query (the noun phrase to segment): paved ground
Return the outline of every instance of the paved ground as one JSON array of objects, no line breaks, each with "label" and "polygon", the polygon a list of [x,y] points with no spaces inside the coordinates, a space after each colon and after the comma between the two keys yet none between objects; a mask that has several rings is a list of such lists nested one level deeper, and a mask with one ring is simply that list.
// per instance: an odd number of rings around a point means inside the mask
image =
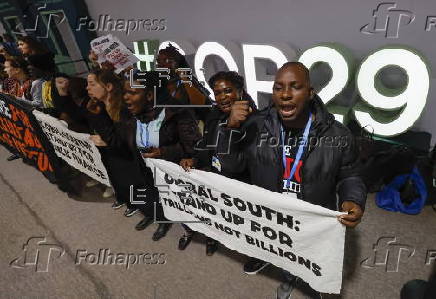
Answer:
[{"label": "paved ground", "polygon": [[[203,237],[199,237],[183,252],[177,250],[177,241],[182,232],[179,226],[173,227],[167,237],[158,242],[151,241],[154,226],[140,233],[132,228],[140,220],[139,216],[124,218],[121,210],[113,211],[110,206],[112,201],[100,199],[101,192],[97,186],[84,192],[81,198],[72,199],[52,185],[38,172],[20,161],[6,162],[7,152],[0,147],[0,298],[153,298],[157,299],[172,298],[207,299],[211,298],[272,299],[279,282],[278,271],[272,267],[255,277],[242,274],[242,264],[246,258],[239,254],[222,248],[212,257],[206,257]],[[352,299],[367,298],[399,298],[399,291],[403,283],[414,278],[426,279],[433,266],[425,264],[428,250],[434,250],[436,255],[436,214],[429,206],[419,216],[408,216],[382,211],[375,206],[370,195],[364,221],[357,229],[348,232],[347,238],[343,290],[342,298]],[[132,265],[128,270],[124,265],[96,265],[93,254],[105,249],[113,253],[157,253],[150,260],[153,264]],[[383,258],[376,261],[381,265],[370,267],[360,266],[362,261],[374,255],[373,245],[382,237],[396,237],[395,245],[379,246],[379,257],[389,253],[386,263]],[[303,289],[296,291],[292,298],[307,298]],[[39,248],[39,261],[37,265],[32,261],[36,253],[35,248]],[[80,257],[90,253],[86,264]],[[370,258],[368,266],[375,264]],[[22,246],[29,241],[25,251]],[[81,263],[76,265],[78,255]]]}]

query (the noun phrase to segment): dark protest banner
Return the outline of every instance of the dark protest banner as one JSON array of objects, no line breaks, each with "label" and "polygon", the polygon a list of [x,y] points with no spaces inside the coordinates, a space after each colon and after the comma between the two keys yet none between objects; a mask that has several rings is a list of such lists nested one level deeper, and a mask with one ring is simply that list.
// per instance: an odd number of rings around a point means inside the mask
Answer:
[{"label": "dark protest banner", "polygon": [[41,172],[53,183],[57,181],[59,171],[58,160],[51,145],[42,131],[32,112],[32,108],[27,107],[5,94],[0,94],[0,143],[13,153],[19,154],[25,163],[33,166]]},{"label": "dark protest banner", "polygon": [[192,229],[200,232],[218,241],[227,247],[242,253],[271,263],[303,279],[316,290],[325,293],[341,293],[345,227],[336,218],[342,213],[334,211],[299,200],[291,195],[272,192],[256,186],[247,184],[213,173],[196,170],[185,172],[179,165],[159,159],[146,159],[146,164],[154,170],[155,182],[160,191],[160,197],[166,217],[173,221],[183,221]]}]

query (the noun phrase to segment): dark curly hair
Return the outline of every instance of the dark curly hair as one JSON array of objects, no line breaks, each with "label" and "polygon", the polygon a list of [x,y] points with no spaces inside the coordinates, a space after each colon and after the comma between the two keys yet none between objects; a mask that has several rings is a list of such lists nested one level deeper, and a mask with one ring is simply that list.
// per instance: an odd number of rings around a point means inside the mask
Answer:
[{"label": "dark curly hair", "polygon": [[185,56],[180,53],[176,47],[174,47],[170,42],[169,44],[166,48],[159,50],[159,54],[164,54],[175,59],[177,62],[178,67],[183,68],[190,68],[190,67],[185,58]]},{"label": "dark curly hair", "polygon": [[17,37],[18,41],[21,41],[27,44],[29,44],[28,45],[32,52],[31,54],[45,54],[49,52],[50,52],[44,44],[39,41],[35,38],[31,36],[19,36]]},{"label": "dark curly hair", "polygon": [[28,63],[23,57],[17,56],[12,56],[5,59],[5,62],[8,61],[12,67],[21,69],[25,72],[24,73],[28,74]]},{"label": "dark curly hair", "polygon": [[243,77],[236,72],[234,71],[220,71],[212,76],[209,80],[208,82],[209,86],[213,89],[214,84],[219,80],[225,80],[230,82],[239,90],[245,91],[244,90],[244,77]]},{"label": "dark curly hair", "polygon": [[247,92],[244,87],[244,77],[238,74],[237,72],[233,71],[220,71],[212,76],[208,81],[209,86],[213,89],[214,84],[219,80],[225,80],[231,82],[237,90],[238,89],[241,93],[241,98],[248,101],[250,106],[253,110],[253,111],[257,111],[257,109],[256,105],[251,97]]}]

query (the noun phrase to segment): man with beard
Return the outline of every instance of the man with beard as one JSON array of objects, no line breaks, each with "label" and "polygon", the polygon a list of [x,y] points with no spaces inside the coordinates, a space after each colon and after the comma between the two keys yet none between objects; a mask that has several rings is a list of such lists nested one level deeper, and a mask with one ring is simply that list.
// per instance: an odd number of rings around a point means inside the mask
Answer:
[{"label": "man with beard", "polygon": [[[304,65],[298,62],[288,62],[278,70],[274,83],[271,103],[266,109],[251,114],[247,100],[234,102],[226,127],[221,127],[221,137],[218,142],[219,158],[227,172],[241,172],[248,171],[251,183],[274,192],[287,193],[294,193],[299,199],[334,210],[339,210],[348,213],[338,217],[339,221],[348,227],[354,227],[361,221],[366,199],[366,188],[360,176],[356,150],[352,135],[346,127],[334,120],[334,116],[328,112],[321,100],[314,92],[310,84],[309,71]],[[289,298],[298,278],[286,271],[287,281],[277,289],[277,298]],[[249,264],[251,273],[256,273],[266,267],[268,263],[254,259]],[[281,140],[277,147],[271,145],[270,140]],[[341,140],[338,144],[334,140]]]}]

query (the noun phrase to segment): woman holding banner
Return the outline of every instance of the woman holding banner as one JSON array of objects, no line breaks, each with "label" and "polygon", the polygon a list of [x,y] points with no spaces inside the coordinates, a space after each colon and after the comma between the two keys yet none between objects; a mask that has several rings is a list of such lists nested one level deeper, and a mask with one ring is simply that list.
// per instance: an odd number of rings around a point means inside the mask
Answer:
[{"label": "woman holding banner", "polygon": [[[192,111],[186,109],[154,108],[154,86],[158,86],[158,74],[150,71],[144,75],[146,84],[145,89],[132,88],[127,80],[124,85],[124,100],[129,114],[125,114],[119,123],[113,122],[104,111],[102,103],[91,100],[87,107],[90,112],[89,120],[104,141],[109,147],[121,149],[129,149],[129,153],[136,162],[136,167],[129,172],[136,173],[130,184],[134,186],[133,194],[137,194],[142,190],[141,198],[144,202],[138,205],[145,218],[136,226],[136,230],[143,230],[152,223],[154,219],[160,221],[165,220],[157,189],[154,185],[153,171],[145,165],[143,158],[157,158],[179,163],[182,158],[192,157],[195,142],[201,138],[197,123],[194,118]],[[152,239],[156,241],[165,236],[170,227],[169,223],[160,223]],[[157,93],[157,102],[166,103],[170,98],[165,89],[161,88]]]},{"label": "woman holding banner", "polygon": [[[250,106],[253,111],[257,109],[251,97],[246,92],[244,88],[244,78],[237,73],[232,71],[225,72],[223,71],[217,73],[211,77],[208,83],[213,90],[216,100],[216,104],[206,116],[204,130],[204,136],[196,146],[196,151],[194,157],[190,159],[183,159],[179,164],[187,171],[191,168],[197,168],[202,170],[215,172],[230,178],[236,179],[244,182],[249,183],[249,179],[247,174],[239,174],[227,172],[223,169],[221,164],[217,157],[216,148],[216,144],[218,136],[218,131],[220,124],[225,123],[230,113],[232,104],[236,101],[243,99],[250,101]],[[179,249],[184,250],[190,242],[194,233],[188,226],[184,225],[185,231],[184,235],[179,239]],[[218,243],[214,240],[208,237],[206,241],[206,255],[211,256],[217,249]]]},{"label": "woman holding banner", "polygon": [[[132,157],[122,149],[110,147],[103,141],[99,135],[91,135],[91,140],[99,147],[103,162],[107,170],[110,181],[115,192],[116,199],[111,208],[118,209],[127,204],[127,208],[124,214],[127,218],[138,212],[137,207],[131,205],[129,200],[130,196],[129,190],[131,182],[135,178],[130,169],[135,167]],[[96,70],[88,75],[87,82],[87,86],[88,94],[91,100],[103,103],[106,113],[113,123],[119,123],[124,112],[122,108],[123,105],[122,100],[123,91],[121,79],[112,72],[103,70]],[[99,132],[99,127],[90,127],[95,131]],[[105,194],[110,193],[106,189]]]}]

